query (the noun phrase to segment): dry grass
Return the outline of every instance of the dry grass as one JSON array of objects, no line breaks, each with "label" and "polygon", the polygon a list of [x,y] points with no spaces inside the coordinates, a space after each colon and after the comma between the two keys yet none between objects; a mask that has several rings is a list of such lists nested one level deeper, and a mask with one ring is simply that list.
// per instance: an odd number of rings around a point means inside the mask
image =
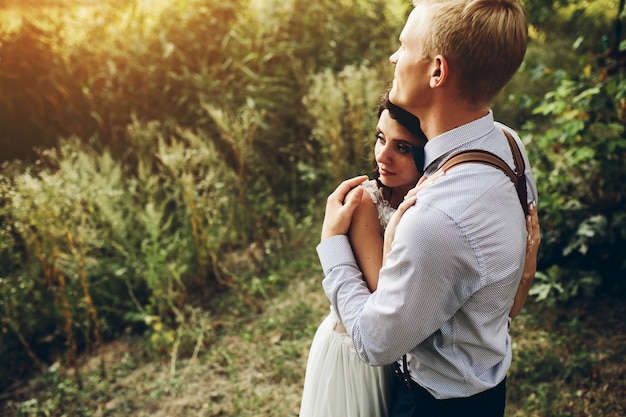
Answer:
[{"label": "dry grass", "polygon": [[[207,348],[201,360],[187,369],[185,360],[180,361],[181,372],[175,375],[169,374],[166,360],[161,363],[152,361],[137,367],[115,383],[118,394],[102,406],[103,415],[130,415],[141,417],[198,416],[297,416],[308,348],[316,326],[312,325],[299,330],[294,327],[302,322],[319,323],[328,309],[327,302],[319,286],[319,277],[294,276],[294,281],[288,291],[289,298],[282,297],[267,301],[261,313],[241,320],[229,318],[220,321],[219,342]],[[130,355],[133,345],[127,345],[118,357],[123,357],[124,352]]]}]

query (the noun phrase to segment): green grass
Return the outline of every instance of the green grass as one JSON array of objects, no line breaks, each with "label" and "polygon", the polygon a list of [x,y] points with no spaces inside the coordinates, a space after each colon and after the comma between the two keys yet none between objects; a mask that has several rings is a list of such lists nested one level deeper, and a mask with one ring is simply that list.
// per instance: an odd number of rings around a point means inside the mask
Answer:
[{"label": "green grass", "polygon": [[[197,358],[190,353],[192,349],[181,349],[172,373],[172,358],[168,352],[158,353],[151,349],[147,338],[133,337],[122,338],[104,347],[101,352],[106,367],[106,377],[99,375],[99,357],[82,357],[81,366],[84,389],[79,389],[69,370],[53,367],[46,373],[2,395],[3,405],[0,414],[8,416],[135,416],[139,417],[192,416],[297,416],[308,349],[316,328],[328,310],[328,303],[321,289],[321,273],[314,251],[316,233],[310,233],[306,248],[288,255],[293,261],[274,271],[273,285],[265,287],[261,295],[236,290],[219,299],[220,310],[210,316],[210,320],[198,320],[194,326],[209,326]],[[514,362],[509,375],[507,417],[548,416],[552,417],[595,416],[621,417],[625,415],[626,334],[623,319],[626,308],[620,300],[602,294],[594,299],[551,308],[531,300],[526,309],[513,324]]]}]

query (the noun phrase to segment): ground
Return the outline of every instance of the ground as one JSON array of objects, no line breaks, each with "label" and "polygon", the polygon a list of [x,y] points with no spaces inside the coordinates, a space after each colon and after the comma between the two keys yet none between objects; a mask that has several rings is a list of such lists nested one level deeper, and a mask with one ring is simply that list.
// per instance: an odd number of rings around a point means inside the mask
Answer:
[{"label": "ground", "polygon": [[[328,311],[328,303],[320,288],[319,272],[314,266],[294,271],[288,286],[272,294],[264,294],[257,303],[251,304],[242,297],[228,299],[232,314],[212,317],[200,344],[191,344],[176,357],[167,352],[158,355],[148,349],[145,338],[126,336],[104,346],[97,357],[83,356],[80,367],[85,390],[75,390],[72,375],[58,368],[46,377],[34,380],[24,387],[26,391],[12,402],[6,402],[3,415],[14,415],[20,401],[23,415],[80,416],[193,417],[244,416],[297,416],[308,349],[316,327]],[[550,416],[594,416],[625,417],[626,334],[623,319],[626,308],[623,302],[601,294],[596,299],[552,307],[531,301],[512,327],[515,355],[508,382],[507,417]],[[105,365],[106,377],[100,375],[101,357]]]}]

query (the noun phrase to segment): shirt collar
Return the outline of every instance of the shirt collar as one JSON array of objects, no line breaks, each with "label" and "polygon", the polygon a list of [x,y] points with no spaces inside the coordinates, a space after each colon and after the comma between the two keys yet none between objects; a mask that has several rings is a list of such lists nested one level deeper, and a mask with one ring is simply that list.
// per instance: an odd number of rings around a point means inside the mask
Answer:
[{"label": "shirt collar", "polygon": [[[427,167],[437,160],[442,161],[445,157],[458,150],[474,148],[474,143],[489,134],[495,129],[493,113],[490,109],[487,115],[463,125],[443,133],[429,140],[425,147],[425,158],[424,167]],[[435,167],[439,164],[434,164]]]}]

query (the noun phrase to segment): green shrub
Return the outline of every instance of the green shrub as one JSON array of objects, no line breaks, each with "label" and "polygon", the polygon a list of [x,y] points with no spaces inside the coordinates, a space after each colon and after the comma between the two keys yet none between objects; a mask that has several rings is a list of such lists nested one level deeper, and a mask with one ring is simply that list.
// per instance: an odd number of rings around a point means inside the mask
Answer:
[{"label": "green shrub", "polygon": [[[597,287],[603,279],[608,289],[620,283],[626,267],[624,250],[626,238],[625,218],[626,192],[623,161],[626,156],[626,113],[622,105],[626,99],[626,83],[621,76],[612,77],[600,82],[584,75],[584,70],[582,76],[558,74],[552,76],[559,77],[558,87],[547,94],[535,113],[546,118],[536,123],[530,121],[524,130],[535,132],[525,138],[532,160],[540,197],[539,206],[543,236],[541,254],[542,273],[538,274],[538,287],[534,290],[544,298],[548,296],[550,285],[561,298],[568,298]],[[543,130],[536,129],[544,124],[548,127]]]},{"label": "green shrub", "polygon": [[[314,123],[302,101],[314,72],[380,59],[390,53],[403,17],[382,1],[267,2],[261,13],[247,1],[182,0],[170,3],[165,13],[150,15],[135,2],[115,2],[89,12],[92,23],[77,26],[71,5],[64,11],[37,14],[16,27],[0,27],[0,113],[2,160],[18,158],[28,162],[4,164],[0,205],[0,234],[2,331],[0,349],[13,360],[3,362],[0,386],[34,362],[39,366],[59,354],[70,367],[79,349],[92,348],[129,325],[156,333],[167,349],[175,348],[167,331],[181,329],[190,314],[183,308],[190,292],[211,291],[212,286],[239,284],[267,288],[253,270],[248,284],[245,272],[234,281],[224,263],[228,254],[240,251],[254,253],[248,261],[268,266],[279,261],[289,235],[305,221],[334,167],[321,157],[325,144],[310,135]],[[372,75],[363,69],[342,74],[348,111],[343,111],[341,124],[357,141],[345,149],[346,173],[363,158],[361,133],[371,129]]]},{"label": "green shrub", "polygon": [[64,141],[58,150],[45,152],[40,164],[3,180],[2,228],[0,254],[6,261],[0,281],[5,290],[0,306],[3,312],[2,349],[20,344],[37,363],[48,359],[50,352],[39,353],[40,348],[32,345],[46,334],[49,346],[62,345],[75,354],[82,346],[101,343],[103,333],[110,335],[119,332],[129,321],[154,317],[175,328],[177,322],[184,322],[183,307],[189,286],[194,290],[214,288],[225,277],[221,259],[225,247],[233,250],[247,243],[243,211],[231,209],[240,203],[241,183],[204,136],[173,127],[174,133],[170,137],[163,136],[159,124],[141,125],[135,124],[129,127],[129,137],[134,141],[152,144],[136,151],[136,175],[132,175],[106,151],[97,151],[74,140]]},{"label": "green shrub", "polygon": [[[0,159],[23,159],[4,164],[0,184],[0,342],[0,387],[57,358],[70,367],[81,348],[97,348],[101,341],[129,327],[149,333],[149,349],[157,354],[198,351],[210,319],[188,303],[214,301],[216,292],[228,286],[242,296],[241,308],[253,308],[287,280],[263,271],[294,261],[287,256],[289,244],[311,230],[314,213],[323,210],[323,199],[339,180],[369,171],[377,101],[390,81],[392,68],[386,59],[395,47],[410,2],[326,0],[320,2],[267,0],[262,7],[251,1],[178,0],[170,3],[165,13],[152,15],[139,8],[137,2],[114,1],[111,7],[93,9],[92,23],[70,37],[72,22],[56,15],[26,21],[16,29],[0,28]],[[623,169],[626,86],[622,71],[599,82],[593,75],[601,71],[588,53],[595,51],[593,39],[563,39],[556,58],[545,56],[552,39],[538,31],[525,65],[496,104],[496,117],[520,129],[529,152],[540,193],[539,207],[543,236],[535,293],[539,299],[557,300],[592,292],[602,282],[612,288],[623,274],[625,229]],[[582,21],[580,10],[570,8],[571,22],[550,17],[560,31]],[[530,16],[540,23],[552,6],[571,2],[555,1],[537,8]]]},{"label": "green shrub", "polygon": [[311,175],[322,175],[330,179],[332,187],[347,178],[372,172],[373,148],[377,118],[377,105],[387,86],[379,68],[363,66],[348,66],[336,74],[329,69],[312,77],[311,87],[303,102],[315,123],[312,132],[312,141],[321,157],[322,165],[310,170]]}]

